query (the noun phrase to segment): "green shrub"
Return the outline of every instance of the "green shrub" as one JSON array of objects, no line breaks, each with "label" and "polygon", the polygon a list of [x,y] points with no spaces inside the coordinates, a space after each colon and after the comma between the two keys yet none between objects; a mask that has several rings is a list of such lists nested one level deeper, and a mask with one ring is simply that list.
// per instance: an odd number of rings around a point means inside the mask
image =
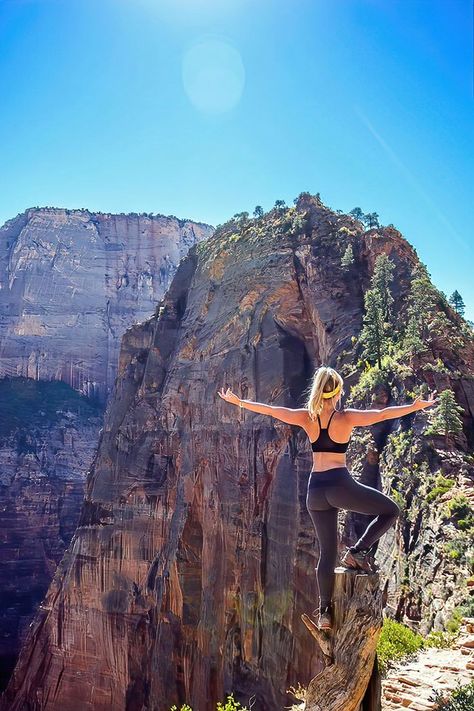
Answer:
[{"label": "green shrub", "polygon": [[[218,702],[217,703],[216,711],[249,711],[247,707],[241,706],[240,702],[234,700],[233,693],[228,694],[227,698],[224,703]],[[175,704],[170,709],[170,711],[192,711],[192,708],[186,704],[183,704],[179,710]]]},{"label": "green shrub", "polygon": [[431,502],[439,496],[443,495],[451,488],[454,486],[454,481],[450,479],[446,478],[443,475],[439,474],[435,477],[434,486],[427,494],[426,498],[428,502]]},{"label": "green shrub", "polygon": [[446,504],[446,508],[450,516],[457,518],[464,518],[473,512],[469,501],[464,494],[459,494]]},{"label": "green shrub", "polygon": [[240,702],[233,700],[233,694],[229,694],[224,706],[221,702],[217,702],[217,711],[233,711],[236,709],[240,709],[240,711],[248,711],[247,707],[242,707]]},{"label": "green shrub", "polygon": [[464,519],[460,519],[457,521],[459,529],[462,530],[469,530],[474,527],[474,516],[471,515]]},{"label": "green shrub", "polygon": [[391,664],[409,655],[414,653],[423,647],[423,637],[406,626],[389,618],[385,618],[377,646],[377,656],[379,669],[382,674],[386,673]]},{"label": "green shrub", "polygon": [[432,630],[427,636],[424,640],[424,647],[447,648],[451,647],[454,640],[455,635],[454,634],[441,631],[434,631]]},{"label": "green shrub", "polygon": [[449,558],[453,560],[460,561],[464,558],[466,548],[464,542],[459,539],[454,539],[444,544],[443,549],[444,554]]},{"label": "green shrub", "polygon": [[[357,384],[351,388],[347,404],[349,405],[358,401],[362,401],[371,394],[372,394],[374,390],[381,386],[385,387],[389,387],[389,374],[384,371],[380,371],[378,367],[372,367],[368,362],[364,371],[363,371]],[[363,363],[357,364],[363,368]]]},{"label": "green shrub", "polygon": [[472,711],[474,708],[474,681],[473,681],[466,685],[461,685],[459,681],[457,681],[455,690],[452,693],[450,697],[446,697],[446,692],[435,690],[429,700],[436,703],[435,711]]},{"label": "green shrub", "polygon": [[448,633],[457,634],[459,631],[463,614],[459,606],[454,609],[450,618],[446,624],[446,629]]},{"label": "green shrub", "polygon": [[387,443],[392,447],[393,455],[397,460],[407,460],[407,457],[413,445],[413,429],[408,430],[403,430],[390,434]]},{"label": "green shrub", "polygon": [[459,529],[468,531],[474,527],[474,512],[471,506],[470,502],[464,494],[459,494],[450,501],[447,504],[445,508],[445,515],[454,519],[454,521]]}]

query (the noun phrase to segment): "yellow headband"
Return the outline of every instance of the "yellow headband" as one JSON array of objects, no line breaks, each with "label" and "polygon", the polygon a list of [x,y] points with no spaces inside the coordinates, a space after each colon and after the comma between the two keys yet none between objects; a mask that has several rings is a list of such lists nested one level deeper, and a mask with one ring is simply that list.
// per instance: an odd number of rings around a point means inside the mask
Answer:
[{"label": "yellow headband", "polygon": [[338,384],[334,390],[330,392],[324,392],[322,393],[322,397],[326,399],[332,397],[339,392],[340,388],[340,384]]}]

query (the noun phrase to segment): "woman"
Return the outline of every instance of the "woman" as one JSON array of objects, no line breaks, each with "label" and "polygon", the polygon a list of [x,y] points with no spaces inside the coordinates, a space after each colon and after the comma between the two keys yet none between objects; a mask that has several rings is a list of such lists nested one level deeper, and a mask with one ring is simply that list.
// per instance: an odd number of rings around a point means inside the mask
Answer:
[{"label": "woman", "polygon": [[347,468],[345,454],[353,427],[372,425],[380,421],[400,417],[437,403],[436,390],[431,393],[428,400],[421,400],[419,395],[411,404],[380,409],[360,410],[349,408],[342,410],[338,408],[343,392],[343,379],[339,373],[330,367],[322,366],[315,371],[306,406],[298,409],[275,406],[239,399],[229,388],[218,393],[224,400],[255,412],[270,415],[284,422],[302,427],[308,435],[313,453],[313,463],[308,482],[306,505],[314,525],[319,542],[320,554],[316,574],[319,591],[319,615],[318,624],[321,629],[330,629],[332,625],[331,601],[334,581],[334,569],[337,559],[338,546],[337,511],[342,509],[375,516],[355,545],[348,547],[340,561],[347,567],[372,572],[374,567],[371,557],[371,547],[397,520],[400,510],[395,501],[378,490],[357,482]]}]

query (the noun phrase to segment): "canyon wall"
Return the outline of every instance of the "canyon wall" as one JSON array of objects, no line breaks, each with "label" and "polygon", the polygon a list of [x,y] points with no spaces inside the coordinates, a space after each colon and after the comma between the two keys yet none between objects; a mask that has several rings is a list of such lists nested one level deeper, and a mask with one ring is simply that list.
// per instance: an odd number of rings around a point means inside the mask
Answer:
[{"label": "canyon wall", "polygon": [[[85,477],[97,445],[105,402],[116,374],[121,336],[128,326],[151,316],[173,277],[178,264],[189,248],[212,234],[212,226],[172,217],[140,215],[118,215],[50,208],[32,208],[6,223],[0,230],[0,529],[1,533],[0,562],[0,690],[4,686],[16,660],[21,639],[47,589],[55,569],[75,530],[84,494]],[[81,400],[78,391],[89,398]]]},{"label": "canyon wall", "polygon": [[105,401],[115,379],[121,335],[128,327],[151,316],[157,302],[167,290],[179,262],[191,246],[210,236],[214,230],[211,226],[175,217],[95,213],[87,211],[50,208],[32,208],[6,223],[0,231],[0,376],[23,376],[40,380],[61,380],[87,395]]},{"label": "canyon wall", "polygon": [[[377,255],[387,254],[395,265],[394,312],[403,323],[405,299],[417,255],[395,228],[368,230],[348,215],[336,215],[313,196],[302,195],[293,209],[275,210],[259,220],[227,223],[208,241],[190,248],[153,318],[128,330],[123,338],[116,385],[108,406],[98,452],[89,476],[79,524],[25,641],[18,663],[2,702],[5,709],[140,710],[168,711],[171,704],[186,701],[196,711],[210,711],[227,692],[261,711],[278,711],[293,699],[285,693],[290,685],[307,684],[323,664],[299,616],[315,608],[317,543],[304,500],[312,454],[305,431],[266,416],[237,408],[217,397],[218,388],[230,386],[242,398],[291,407],[303,406],[302,394],[318,364],[331,364],[345,376],[347,392],[360,381],[357,366],[365,298]],[[472,486],[473,468],[467,456],[472,446],[474,401],[472,385],[473,341],[466,336],[455,352],[445,341],[442,354],[456,365],[451,375],[436,373],[437,352],[427,353],[424,370],[419,362],[392,372],[393,389],[377,386],[366,404],[379,406],[410,400],[414,385],[449,383],[463,404],[463,430],[454,442],[454,453],[463,463],[464,486]],[[347,453],[349,466],[360,480],[386,489],[400,473],[399,459],[404,453],[389,440],[412,424],[429,468],[443,447],[423,435],[427,412],[356,431]],[[437,553],[427,558],[416,584],[432,583],[444,565],[442,532],[425,532],[422,520],[400,522],[384,539],[377,552],[386,578],[385,602],[396,611],[408,539],[423,547],[422,535]],[[433,595],[419,601],[419,610],[428,627],[436,622],[437,607],[455,605],[457,598],[444,586],[432,587]],[[352,541],[365,521],[360,515],[347,515],[341,542]],[[342,268],[341,257],[350,243],[355,264]],[[452,570],[453,584],[460,583],[465,571],[459,565]],[[408,519],[414,502],[406,500]]]}]

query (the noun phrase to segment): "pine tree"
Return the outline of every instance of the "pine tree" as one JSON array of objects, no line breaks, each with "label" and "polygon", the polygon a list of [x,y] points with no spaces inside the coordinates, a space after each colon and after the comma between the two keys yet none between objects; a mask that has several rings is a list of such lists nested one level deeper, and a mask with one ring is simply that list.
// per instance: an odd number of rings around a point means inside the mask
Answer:
[{"label": "pine tree", "polygon": [[420,330],[418,320],[414,314],[411,314],[409,318],[403,338],[403,348],[405,352],[411,355],[422,353],[426,350],[426,345],[423,341],[420,335]]},{"label": "pine tree", "polygon": [[429,338],[429,325],[430,317],[436,308],[436,304],[430,279],[425,265],[421,262],[416,265],[412,271],[412,278],[410,286],[410,291],[408,295],[407,326],[404,338],[404,348],[408,353],[413,354],[421,353],[427,350],[427,346]]},{"label": "pine tree", "polygon": [[249,213],[246,211],[242,211],[244,212],[236,213],[233,215],[233,219],[239,222],[245,222],[247,221],[249,217]]},{"label": "pine tree", "polygon": [[378,214],[375,212],[371,213],[368,213],[363,216],[363,220],[368,227],[370,228],[375,227],[380,227],[379,223]]},{"label": "pine tree", "polygon": [[372,287],[379,291],[382,306],[384,321],[389,323],[392,317],[392,312],[391,308],[394,300],[391,292],[390,285],[393,280],[393,272],[395,264],[384,252],[376,258],[372,280]]},{"label": "pine tree", "polygon": [[386,254],[380,254],[375,260],[374,271],[371,281],[371,287],[366,293],[364,298],[365,310],[360,340],[363,345],[362,357],[371,362],[377,361],[380,370],[382,366],[382,355],[389,345],[393,330],[391,307],[394,300],[390,288],[393,277],[394,264]]},{"label": "pine tree", "polygon": [[344,268],[348,268],[354,264],[354,258],[353,249],[351,244],[349,244],[346,249],[341,259],[341,266]]},{"label": "pine tree", "polygon": [[465,310],[465,304],[459,292],[456,289],[452,294],[449,299],[449,304],[452,305],[456,312],[462,316],[464,316]]},{"label": "pine tree", "polygon": [[257,205],[254,210],[253,214],[255,218],[259,218],[263,217],[264,213],[264,211],[262,207],[258,205]]},{"label": "pine tree", "polygon": [[281,210],[282,209],[286,206],[286,204],[284,200],[276,200],[274,206],[274,208]]},{"label": "pine tree", "polygon": [[365,312],[363,320],[363,326],[360,337],[360,341],[363,346],[362,357],[366,359],[370,362],[377,362],[379,369],[382,369],[381,358],[385,343],[383,305],[379,294],[376,289],[369,289],[366,293],[364,297]]},{"label": "pine tree", "polygon": [[444,435],[445,441],[445,446],[448,447],[450,434],[462,432],[462,419],[458,416],[464,412],[463,408],[458,405],[455,398],[454,392],[449,388],[442,391],[438,397],[439,403],[429,413],[429,424],[425,431],[425,434]]},{"label": "pine tree", "polygon": [[354,209],[349,212],[349,214],[359,221],[363,221],[364,215],[363,210],[359,207],[355,207]]},{"label": "pine tree", "polygon": [[407,353],[412,355],[427,351],[440,337],[444,339],[449,338],[450,344],[456,347],[462,345],[462,338],[459,333],[458,327],[449,319],[440,307],[440,300],[443,296],[431,283],[429,272],[423,263],[419,262],[412,271],[412,277],[408,299],[407,316],[406,320],[407,324],[403,338],[403,350]]}]

